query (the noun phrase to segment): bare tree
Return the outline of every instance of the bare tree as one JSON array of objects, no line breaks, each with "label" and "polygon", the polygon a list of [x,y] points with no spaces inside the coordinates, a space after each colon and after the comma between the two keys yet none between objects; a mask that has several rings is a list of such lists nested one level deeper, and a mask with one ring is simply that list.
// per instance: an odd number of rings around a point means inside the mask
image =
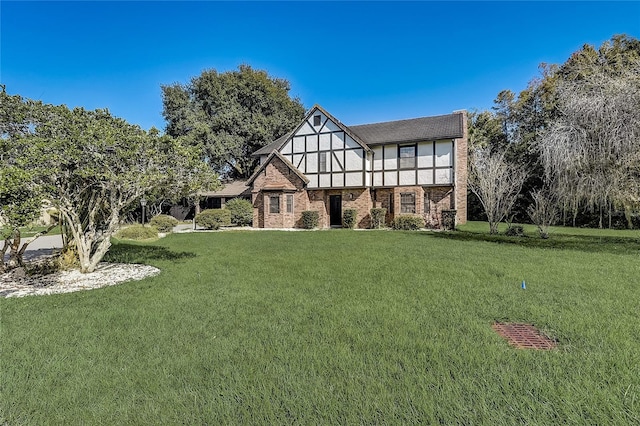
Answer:
[{"label": "bare tree", "polygon": [[627,69],[614,73],[603,71],[598,63],[585,64],[583,72],[572,80],[560,82],[557,89],[559,115],[537,141],[546,175],[563,204],[576,206],[576,201],[600,213],[600,227],[603,227],[603,215],[614,206],[623,207],[627,210],[640,204],[640,58]]},{"label": "bare tree", "polygon": [[510,163],[505,159],[505,151],[492,152],[490,148],[477,146],[471,150],[469,158],[470,163],[469,188],[479,199],[485,211],[490,227],[490,234],[498,234],[498,224],[508,216],[517,198],[528,175],[527,168],[523,166]]},{"label": "bare tree", "polygon": [[548,189],[543,189],[530,192],[533,203],[528,207],[527,212],[531,220],[538,228],[540,237],[546,240],[549,236],[548,229],[558,220],[558,206],[554,196]]}]

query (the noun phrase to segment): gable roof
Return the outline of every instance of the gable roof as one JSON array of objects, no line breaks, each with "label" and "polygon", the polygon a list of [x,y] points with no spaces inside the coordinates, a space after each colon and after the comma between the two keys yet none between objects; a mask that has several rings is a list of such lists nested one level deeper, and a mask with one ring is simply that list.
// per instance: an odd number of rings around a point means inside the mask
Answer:
[{"label": "gable roof", "polygon": [[342,123],[319,105],[315,104],[309,111],[305,116],[305,117],[295,129],[256,151],[251,154],[253,156],[267,155],[274,151],[279,151],[285,144],[310,118],[314,114],[318,111],[322,113],[348,135],[366,151],[371,151],[364,141],[347,126]]},{"label": "gable roof", "polygon": [[463,118],[461,113],[454,113],[452,114],[419,118],[360,125],[350,126],[350,129],[369,145],[376,145],[394,142],[406,142],[458,138],[463,137]]},{"label": "gable roof", "polygon": [[247,186],[251,185],[257,177],[266,167],[273,159],[275,157],[279,158],[282,162],[300,178],[305,184],[309,184],[309,179],[303,174],[288,160],[277,150],[279,149],[274,149],[269,156],[263,163],[252,175],[246,182]]},{"label": "gable roof", "polygon": [[[339,120],[329,113],[323,108],[319,105],[316,104],[309,112],[305,118],[307,121],[317,110],[323,114],[336,124],[336,125],[348,135],[357,143],[363,147],[366,151],[370,151],[370,149],[365,141],[361,139],[361,137],[353,132],[350,127],[346,126]],[[296,130],[302,126],[302,123]]]}]

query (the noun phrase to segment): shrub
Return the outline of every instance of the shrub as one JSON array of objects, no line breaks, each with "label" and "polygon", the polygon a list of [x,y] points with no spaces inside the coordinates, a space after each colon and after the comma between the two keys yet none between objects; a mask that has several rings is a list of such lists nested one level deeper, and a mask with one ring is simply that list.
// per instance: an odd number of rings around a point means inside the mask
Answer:
[{"label": "shrub", "polygon": [[522,226],[520,225],[510,225],[507,229],[504,234],[507,236],[516,237],[523,237],[524,235],[524,230]]},{"label": "shrub", "polygon": [[374,229],[379,229],[384,226],[385,222],[386,212],[386,208],[373,208],[370,210],[371,220],[371,227]]},{"label": "shrub", "polygon": [[355,227],[357,218],[357,210],[355,209],[345,209],[343,212],[343,227],[346,228],[352,229]]},{"label": "shrub", "polygon": [[417,230],[425,226],[425,222],[423,218],[419,216],[398,216],[393,222],[393,229],[398,230]]},{"label": "shrub", "polygon": [[156,227],[159,232],[168,233],[172,232],[173,228],[178,224],[178,220],[172,216],[163,214],[155,216],[149,221],[150,225]]},{"label": "shrub", "polygon": [[240,226],[244,226],[251,225],[253,220],[253,207],[250,201],[244,199],[236,198],[229,201],[225,204],[225,209],[229,209],[231,216],[231,223]]},{"label": "shrub", "polygon": [[302,214],[302,224],[303,228],[308,229],[312,229],[317,227],[319,222],[319,212],[317,211],[303,211]]},{"label": "shrub", "polygon": [[158,238],[158,229],[154,227],[146,227],[139,224],[135,224],[122,229],[117,232],[116,237],[122,239],[138,240],[142,240],[154,238]]},{"label": "shrub", "polygon": [[443,228],[446,230],[454,230],[455,228],[456,215],[457,211],[455,210],[442,210],[441,215]]},{"label": "shrub", "polygon": [[62,250],[57,259],[58,263],[59,269],[63,270],[67,270],[74,269],[79,267],[79,260],[76,246],[67,246]]},{"label": "shrub", "polygon": [[207,229],[212,229],[216,230],[223,226],[231,226],[231,214],[230,210],[226,209],[207,209],[209,210],[204,210],[200,213],[196,215],[195,220],[196,224]]}]

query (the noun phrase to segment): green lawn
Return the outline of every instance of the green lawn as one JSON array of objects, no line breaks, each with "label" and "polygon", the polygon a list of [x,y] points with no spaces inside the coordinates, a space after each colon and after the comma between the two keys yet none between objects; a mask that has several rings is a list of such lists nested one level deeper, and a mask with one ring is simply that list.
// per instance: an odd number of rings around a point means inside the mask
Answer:
[{"label": "green lawn", "polygon": [[[479,233],[480,225],[473,223],[454,233],[376,231],[260,232],[246,231],[173,235],[150,244],[118,243],[112,248],[111,260],[153,264],[163,271],[158,277],[97,290],[61,295],[0,300],[0,358],[1,368],[0,423],[17,424],[406,424],[636,424],[640,422],[640,244],[638,232],[553,231],[551,239],[492,237]],[[515,350],[490,329],[495,320],[531,322],[559,340],[559,349],[551,351]],[[520,289],[521,280],[527,280],[527,290]]]}]

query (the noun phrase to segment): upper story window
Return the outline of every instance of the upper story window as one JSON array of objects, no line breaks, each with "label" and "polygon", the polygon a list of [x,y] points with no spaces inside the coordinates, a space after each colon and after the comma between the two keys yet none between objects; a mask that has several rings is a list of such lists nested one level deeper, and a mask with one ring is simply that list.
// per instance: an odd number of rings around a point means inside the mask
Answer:
[{"label": "upper story window", "polygon": [[319,126],[321,123],[321,116],[319,115],[315,115],[313,118],[313,125],[315,126]]},{"label": "upper story window", "polygon": [[399,146],[399,150],[398,154],[399,160],[399,169],[412,168],[416,168],[416,155],[417,145],[406,145],[404,146]]},{"label": "upper story window", "polygon": [[327,152],[320,152],[319,155],[319,172],[326,172],[327,170]]}]

